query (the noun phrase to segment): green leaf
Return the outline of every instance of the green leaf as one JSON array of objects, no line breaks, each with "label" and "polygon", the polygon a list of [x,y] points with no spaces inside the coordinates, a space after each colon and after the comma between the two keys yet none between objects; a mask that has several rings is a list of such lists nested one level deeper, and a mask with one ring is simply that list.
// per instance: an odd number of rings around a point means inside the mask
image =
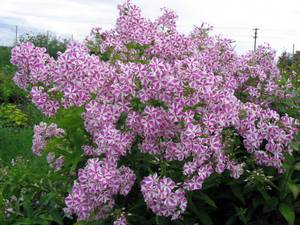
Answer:
[{"label": "green leaf", "polygon": [[298,171],[300,171],[300,163],[297,163],[294,165],[294,169]]},{"label": "green leaf", "polygon": [[197,208],[192,201],[190,197],[189,202],[189,204],[191,209],[196,215],[198,217],[202,224],[209,225],[214,225],[213,221],[212,220],[207,212],[201,209],[200,212]]},{"label": "green leaf", "polygon": [[60,225],[63,225],[63,221],[59,213],[55,210],[53,211],[51,211],[50,214],[53,220]]},{"label": "green leaf", "polygon": [[264,213],[266,212],[270,212],[276,210],[278,205],[279,201],[277,197],[271,197],[267,200],[264,200],[263,206],[264,205],[263,211]]},{"label": "green leaf", "polygon": [[32,220],[29,218],[21,218],[23,219],[19,220],[15,223],[13,224],[16,225],[32,225]]},{"label": "green leaf", "polygon": [[166,110],[168,109],[164,102],[162,101],[160,101],[155,99],[151,99],[147,101],[147,104],[154,107],[161,107]]},{"label": "green leaf", "polygon": [[294,225],[295,218],[295,214],[294,209],[290,207],[290,206],[285,203],[281,203],[279,206],[279,210],[283,217],[285,218],[289,225]]},{"label": "green leaf", "polygon": [[261,194],[265,201],[270,201],[270,197],[271,198],[267,191],[266,190],[262,188],[258,188],[258,190]]},{"label": "green leaf", "polygon": [[238,207],[234,206],[235,208],[236,214],[238,217],[243,223],[244,224],[246,225],[247,224],[247,220],[245,216],[247,209],[245,209]]},{"label": "green leaf", "polygon": [[245,203],[245,201],[242,188],[240,186],[236,185],[232,185],[230,186],[233,193],[235,197],[239,199],[244,205]]},{"label": "green leaf", "polygon": [[122,112],[116,124],[116,129],[120,130],[121,131],[125,131],[127,127],[126,121],[127,117],[127,114],[124,112]]},{"label": "green leaf", "polygon": [[235,224],[237,218],[236,215],[233,215],[227,220],[225,225],[231,225]]},{"label": "green leaf", "polygon": [[155,217],[156,225],[165,225],[169,224],[167,219],[165,217],[157,216]]},{"label": "green leaf", "polygon": [[41,199],[40,205],[41,203],[41,205],[45,205],[49,204],[50,201],[54,199],[56,199],[54,198],[58,195],[57,194],[53,192],[50,192],[47,194],[42,198]]},{"label": "green leaf", "polygon": [[31,217],[33,215],[33,211],[31,205],[31,201],[29,195],[24,195],[24,201],[23,203],[24,209],[26,213],[27,217]]},{"label": "green leaf", "polygon": [[209,205],[215,208],[217,208],[217,207],[214,201],[206,194],[202,192],[198,192],[200,193],[197,193],[197,195],[194,195],[194,197],[199,199],[203,201]]},{"label": "green leaf", "polygon": [[200,217],[199,218],[202,223],[202,224],[209,225],[214,225],[214,224],[211,218],[207,212],[203,210],[199,211],[198,213]]},{"label": "green leaf", "polygon": [[[295,151],[299,151],[299,147],[300,147],[298,142],[294,141],[291,142],[291,146]],[[300,163],[298,163],[296,164],[300,164]],[[300,168],[300,165],[299,166]]]},{"label": "green leaf", "polygon": [[179,220],[175,220],[177,221],[172,221],[172,224],[177,225],[184,225],[184,222],[183,222]]},{"label": "green leaf", "polygon": [[296,199],[300,192],[300,185],[295,184],[291,183],[289,183],[287,184],[289,189],[292,193],[295,199]]}]

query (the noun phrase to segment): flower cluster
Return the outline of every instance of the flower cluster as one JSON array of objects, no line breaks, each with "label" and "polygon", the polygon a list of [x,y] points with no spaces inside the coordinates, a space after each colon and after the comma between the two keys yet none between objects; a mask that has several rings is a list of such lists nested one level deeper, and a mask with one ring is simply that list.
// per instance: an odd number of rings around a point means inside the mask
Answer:
[{"label": "flower cluster", "polygon": [[54,137],[62,137],[64,134],[64,130],[60,128],[58,128],[56,124],[52,123],[49,125],[43,122],[42,121],[39,125],[35,125],[34,129],[33,142],[32,146],[32,150],[34,154],[40,156],[42,152],[42,151],[46,145],[49,138]]},{"label": "flower cluster", "polygon": [[[291,149],[289,148],[289,144],[293,138],[297,130],[296,126],[297,122],[295,119],[285,116],[280,117],[274,110],[268,109],[263,109],[257,105],[250,103],[246,103],[241,110],[245,113],[245,118],[242,118],[240,123],[237,127],[239,133],[244,139],[244,145],[248,152],[254,153],[255,158],[257,163],[261,165],[271,166],[277,168],[280,172],[282,169],[282,162],[284,159],[286,153],[291,153]],[[263,145],[264,151],[262,148]]]},{"label": "flower cluster", "polygon": [[57,101],[55,100],[51,100],[47,92],[43,91],[43,87],[33,87],[30,93],[32,97],[32,101],[38,109],[40,109],[46,116],[50,116],[54,115],[57,111],[59,107],[59,105]]},{"label": "flower cluster", "polygon": [[167,217],[171,217],[172,220],[178,219],[181,214],[186,210],[187,204],[187,200],[185,196],[185,192],[182,188],[178,188],[175,182],[170,178],[160,178],[155,174],[144,178],[141,183],[141,191],[144,197],[145,201],[147,205],[152,211],[158,215]]},{"label": "flower cluster", "polygon": [[127,167],[123,166],[118,168],[109,161],[100,161],[96,158],[89,159],[85,168],[79,170],[78,175],[78,180],[74,184],[71,193],[65,200],[67,206],[66,210],[70,213],[75,213],[78,217],[79,220],[93,220],[101,218],[105,218],[114,206],[114,201],[113,196],[119,194],[126,196],[134,183],[135,179],[134,173]]},{"label": "flower cluster", "polygon": [[35,47],[32,43],[27,42],[13,48],[12,51],[11,63],[17,66],[18,70],[14,78],[15,83],[21,88],[24,89],[28,88],[32,84],[36,84],[40,83],[47,84],[51,81],[53,64],[54,60],[46,53],[46,49],[44,48]]},{"label": "flower cluster", "polygon": [[[173,218],[179,218],[186,208],[185,192],[201,189],[205,180],[214,173],[222,173],[227,169],[233,178],[239,178],[245,165],[244,158],[236,158],[228,140],[223,136],[226,130],[231,130],[241,139],[247,152],[258,165],[270,166],[282,171],[282,164],[286,154],[292,153],[289,145],[299,126],[298,121],[285,115],[281,115],[271,109],[272,97],[285,97],[276,81],[281,78],[275,62],[275,52],[268,46],[260,46],[255,50],[241,56],[236,53],[231,45],[231,40],[208,35],[212,28],[205,25],[195,28],[190,35],[180,34],[176,29],[176,15],[172,10],[163,9],[163,15],[153,22],[143,17],[138,7],[129,1],[119,6],[120,14],[115,28],[107,31],[95,28],[87,39],[87,46],[92,47],[98,55],[93,55],[83,43],[70,43],[66,51],[58,56],[57,60],[51,59],[44,50],[36,47],[29,43],[21,44],[12,51],[12,62],[19,67],[14,80],[21,88],[31,88],[32,101],[48,116],[54,115],[59,107],[82,106],[85,110],[82,116],[86,130],[91,136],[92,144],[82,146],[85,155],[95,157],[88,161],[87,166],[78,173],[79,178],[74,184],[71,194],[66,198],[67,212],[76,214],[80,220],[103,218],[114,208],[114,196],[118,194],[127,195],[135,181],[135,174],[127,167],[117,167],[121,158],[129,155],[134,144],[142,153],[149,154],[161,160],[165,166],[170,161],[183,161],[183,167],[178,169],[182,176],[182,184],[175,184],[171,178],[164,178],[165,174],[146,176],[141,183],[141,189],[148,207],[156,214]],[[33,149],[36,154],[40,154],[48,136],[44,134],[47,126],[42,124],[35,131]],[[101,162],[96,157],[104,157]],[[125,218],[120,218],[121,225]]]},{"label": "flower cluster", "polygon": [[47,161],[50,167],[54,169],[54,171],[58,171],[62,169],[61,168],[63,164],[64,160],[64,156],[62,155],[55,159],[55,153],[51,152],[49,152],[47,156]]}]

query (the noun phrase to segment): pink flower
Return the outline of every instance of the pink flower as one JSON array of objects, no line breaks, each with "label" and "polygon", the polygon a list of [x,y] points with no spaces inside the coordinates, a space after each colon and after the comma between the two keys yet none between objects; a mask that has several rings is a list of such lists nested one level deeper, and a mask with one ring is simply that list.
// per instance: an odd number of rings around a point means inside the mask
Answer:
[{"label": "pink flower", "polygon": [[109,212],[111,211],[114,205],[113,196],[120,194],[127,195],[135,181],[135,175],[129,168],[124,166],[119,168],[117,168],[106,161],[100,161],[96,158],[92,159],[89,159],[85,168],[78,171],[78,180],[74,182],[72,191],[65,200],[67,206],[67,210],[72,214],[76,214],[79,220],[89,220],[92,213],[94,213],[96,209],[100,209],[95,216],[98,219],[107,217]]},{"label": "pink flower", "polygon": [[172,220],[178,219],[181,215],[186,209],[187,205],[187,201],[186,199],[184,190],[180,188],[176,185],[174,181],[169,178],[158,178],[156,174],[149,176],[144,178],[141,183],[141,190],[147,205],[152,211],[158,215],[162,216],[171,217]]}]

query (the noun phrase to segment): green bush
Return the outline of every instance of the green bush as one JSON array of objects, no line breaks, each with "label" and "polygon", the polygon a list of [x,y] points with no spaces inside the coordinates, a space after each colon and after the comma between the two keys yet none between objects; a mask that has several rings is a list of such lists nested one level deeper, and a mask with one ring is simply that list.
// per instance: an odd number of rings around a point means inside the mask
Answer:
[{"label": "green bush", "polygon": [[0,105],[0,127],[23,127],[27,125],[28,120],[28,116],[25,114],[19,109],[18,109],[16,105],[8,104],[4,104]]},{"label": "green bush", "polygon": [[[75,178],[77,169],[82,166],[82,152],[80,148],[87,141],[87,137],[84,131],[83,121],[81,117],[82,109],[74,108],[67,110],[62,110],[56,115],[55,119],[60,126],[66,129],[66,135],[69,139],[52,139],[46,147],[41,157],[34,157],[31,151],[32,139],[33,132],[31,128],[23,128],[18,130],[10,128],[0,129],[0,142],[4,144],[0,149],[0,178],[0,224],[8,225],[13,224],[19,225],[28,224],[74,224],[74,220],[69,218],[65,218],[63,211],[64,206],[64,199],[71,187],[72,182]],[[65,161],[63,167],[60,171],[55,171],[50,168],[46,160],[46,156],[49,152],[53,152],[57,155],[63,154],[72,156]]]},{"label": "green bush", "polygon": [[5,74],[5,73],[0,71],[0,103],[13,103],[18,104],[28,102],[28,101],[26,98],[26,92],[25,92],[16,86],[12,80],[12,76],[13,77],[11,72],[7,72],[10,74]]},{"label": "green bush", "polygon": [[283,114],[286,113],[290,116],[295,118],[300,119],[300,51],[297,51],[294,57],[285,53],[284,53],[279,57],[278,66],[281,72],[282,76],[282,80],[279,81],[279,84],[285,88],[286,94],[289,94],[289,97],[285,99],[277,99],[273,105],[274,108]]},{"label": "green bush", "polygon": [[0,47],[0,69],[5,66],[9,64],[10,64],[10,55],[11,47],[1,46]]},{"label": "green bush", "polygon": [[30,35],[28,34],[24,36],[20,37],[19,43],[20,42],[32,42],[35,46],[39,47],[43,47],[46,48],[49,55],[55,58],[57,57],[57,53],[60,52],[64,52],[66,49],[67,44],[69,41],[68,39],[64,39],[48,34],[50,35],[42,34],[43,33],[35,35]]},{"label": "green bush", "polygon": [[64,202],[64,194],[68,187],[65,176],[49,171],[47,163],[40,158],[33,160],[27,160],[18,156],[11,165],[5,166],[0,164],[0,224],[5,225],[9,225],[13,224],[17,225],[34,224],[41,225],[60,224],[58,225],[68,224],[68,220],[64,219],[62,209]]}]

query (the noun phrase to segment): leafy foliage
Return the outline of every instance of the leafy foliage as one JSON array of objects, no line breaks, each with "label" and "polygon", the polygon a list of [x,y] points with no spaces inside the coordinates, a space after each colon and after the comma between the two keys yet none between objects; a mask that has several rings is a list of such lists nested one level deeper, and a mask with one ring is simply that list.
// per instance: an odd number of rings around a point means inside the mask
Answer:
[{"label": "leafy foliage", "polygon": [[8,225],[13,224],[17,225],[32,224],[54,224],[68,224],[64,218],[62,210],[65,190],[69,187],[65,177],[49,171],[47,163],[42,160],[35,160],[33,161],[20,158],[15,159],[12,165],[4,166],[1,163],[0,186],[0,203],[1,207],[0,216],[0,220],[1,224]]},{"label": "leafy foliage", "polygon": [[12,80],[12,77],[13,71],[10,71],[10,69],[8,69],[11,66],[6,66],[7,70],[6,72],[1,72],[1,69],[0,72],[0,103],[11,103],[18,104],[28,102],[27,98],[26,97],[27,93],[22,90],[16,86]]},{"label": "leafy foliage", "polygon": [[23,127],[27,125],[28,119],[27,115],[25,114],[19,109],[14,105],[10,104],[3,104],[1,105],[0,106],[0,127]]},{"label": "leafy foliage", "polygon": [[57,58],[57,53],[60,52],[64,52],[66,49],[67,44],[70,40],[65,38],[65,39],[60,38],[55,36],[56,35],[48,34],[49,35],[45,34],[41,33],[42,34],[32,35],[28,34],[20,37],[19,41],[20,43],[25,42],[30,42],[34,43],[34,45],[39,47],[43,47],[47,49],[47,51],[51,57]]},{"label": "leafy foliage", "polygon": [[9,64],[11,53],[10,54],[11,50],[11,47],[1,46],[0,47],[0,70],[5,66]]}]

